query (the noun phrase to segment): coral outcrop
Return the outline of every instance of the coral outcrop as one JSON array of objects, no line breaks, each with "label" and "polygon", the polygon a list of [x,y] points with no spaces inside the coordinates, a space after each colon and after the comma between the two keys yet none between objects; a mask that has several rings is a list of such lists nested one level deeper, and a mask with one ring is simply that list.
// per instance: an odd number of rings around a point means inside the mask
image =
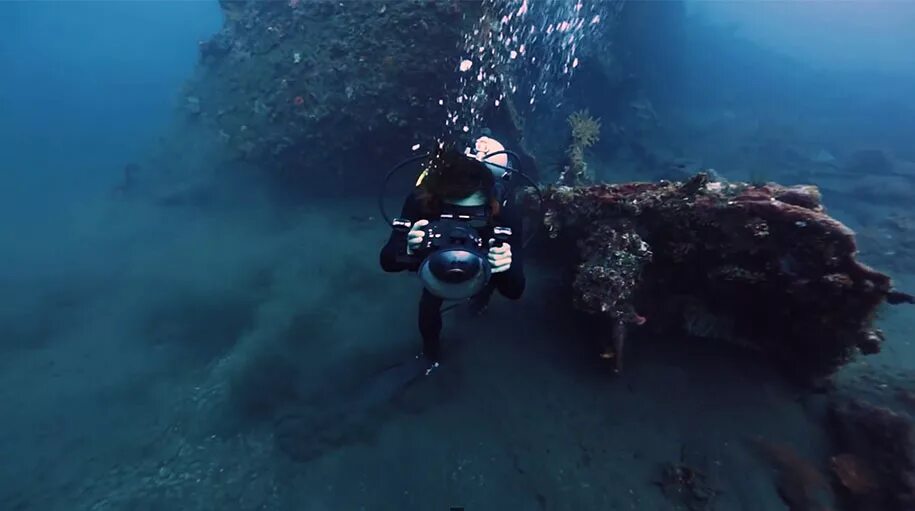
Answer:
[{"label": "coral outcrop", "polygon": [[711,181],[702,172],[686,182],[637,183],[549,188],[545,193],[545,225],[550,237],[559,241],[558,247],[573,251],[574,275],[571,283],[576,307],[609,318],[614,331],[607,334],[618,361],[627,329],[643,324],[657,332],[677,332],[735,342],[751,348],[805,381],[829,375],[858,352],[873,353],[879,350],[884,336],[872,323],[877,309],[883,302],[901,303],[912,297],[894,290],[890,277],[857,261],[854,232],[826,214],[815,186],[752,185]]}]

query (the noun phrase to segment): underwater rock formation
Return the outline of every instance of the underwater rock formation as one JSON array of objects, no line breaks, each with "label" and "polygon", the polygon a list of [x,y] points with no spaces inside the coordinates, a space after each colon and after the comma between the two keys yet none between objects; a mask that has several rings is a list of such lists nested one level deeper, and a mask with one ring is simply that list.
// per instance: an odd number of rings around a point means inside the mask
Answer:
[{"label": "underwater rock formation", "polygon": [[402,157],[403,149],[440,132],[444,118],[438,100],[457,84],[453,77],[465,16],[473,11],[477,3],[411,1],[407,2],[330,2],[311,0],[292,0],[272,2],[220,0],[225,19],[223,28],[209,40],[200,42],[200,63],[195,78],[186,85],[184,104],[189,117],[219,133],[227,146],[240,158],[266,168],[278,182],[314,188],[323,184],[335,193],[343,189],[373,189],[382,170],[369,171],[380,158],[393,161]]},{"label": "underwater rock formation", "polygon": [[841,452],[831,458],[833,473],[840,487],[846,509],[862,511],[901,511],[915,509],[915,425],[910,417],[889,409],[855,400],[846,400],[832,404],[830,412],[831,424],[836,443]]},{"label": "underwater rock formation", "polygon": [[684,183],[667,182],[549,188],[544,194],[545,224],[549,235],[570,251],[576,266],[572,286],[576,308],[607,317],[616,330],[608,336],[619,361],[627,327],[644,324],[654,332],[678,332],[736,342],[759,352],[804,382],[829,375],[858,352],[878,352],[884,335],[872,325],[876,310],[883,302],[898,303],[910,300],[911,296],[894,291],[890,277],[857,261],[854,232],[826,214],[815,186],[754,185],[714,182],[701,173]]}]

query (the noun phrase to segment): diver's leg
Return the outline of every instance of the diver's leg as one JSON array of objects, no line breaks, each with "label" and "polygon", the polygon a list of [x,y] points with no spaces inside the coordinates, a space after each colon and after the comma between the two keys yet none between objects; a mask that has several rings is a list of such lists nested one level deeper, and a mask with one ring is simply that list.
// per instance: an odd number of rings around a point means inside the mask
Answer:
[{"label": "diver's leg", "polygon": [[441,307],[444,299],[435,296],[424,289],[420,300],[419,311],[419,327],[423,342],[423,355],[430,360],[434,362],[438,362],[441,355],[441,347],[440,334],[442,326],[442,318]]},{"label": "diver's leg", "polygon": [[490,281],[482,290],[470,299],[469,304],[470,311],[475,314],[483,314],[486,310],[493,294],[495,290],[495,285]]}]

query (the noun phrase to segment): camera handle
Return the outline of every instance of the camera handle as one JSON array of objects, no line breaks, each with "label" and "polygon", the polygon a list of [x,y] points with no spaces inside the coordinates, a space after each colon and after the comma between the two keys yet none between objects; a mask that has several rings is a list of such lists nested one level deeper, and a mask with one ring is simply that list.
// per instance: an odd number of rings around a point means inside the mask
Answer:
[{"label": "camera handle", "polygon": [[505,227],[497,227],[499,226],[493,228],[493,239],[495,240],[493,244],[494,247],[500,247],[509,240],[512,234],[511,228]]},{"label": "camera handle", "polygon": [[400,232],[408,233],[412,227],[412,223],[410,220],[401,218],[394,218],[391,223],[393,229]]},{"label": "camera handle", "polygon": [[[392,229],[405,235],[411,230],[413,224],[410,220],[402,218],[394,218],[391,222]],[[404,254],[397,255],[396,259],[400,264],[414,265],[419,263],[419,259],[416,255]]]}]

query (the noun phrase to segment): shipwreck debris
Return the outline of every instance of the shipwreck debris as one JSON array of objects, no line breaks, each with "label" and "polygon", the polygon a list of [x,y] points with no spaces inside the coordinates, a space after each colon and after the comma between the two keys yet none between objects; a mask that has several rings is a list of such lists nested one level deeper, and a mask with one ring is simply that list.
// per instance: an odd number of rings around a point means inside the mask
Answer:
[{"label": "shipwreck debris", "polygon": [[[690,321],[690,311],[702,310],[728,328],[724,336],[748,345],[799,379],[809,381],[828,376],[858,353],[878,352],[884,336],[873,324],[877,308],[884,303],[908,303],[912,297],[895,289],[889,276],[858,261],[855,233],[825,212],[818,189],[812,186],[753,185],[712,181],[702,172],[686,182],[604,184],[578,187],[555,186],[544,191],[545,229],[562,250],[573,250],[571,260],[576,261],[571,282],[576,309],[607,317],[612,324],[639,324],[638,318],[651,317],[650,328],[656,332],[685,332]],[[623,346],[618,333],[608,333],[609,345]]]}]

